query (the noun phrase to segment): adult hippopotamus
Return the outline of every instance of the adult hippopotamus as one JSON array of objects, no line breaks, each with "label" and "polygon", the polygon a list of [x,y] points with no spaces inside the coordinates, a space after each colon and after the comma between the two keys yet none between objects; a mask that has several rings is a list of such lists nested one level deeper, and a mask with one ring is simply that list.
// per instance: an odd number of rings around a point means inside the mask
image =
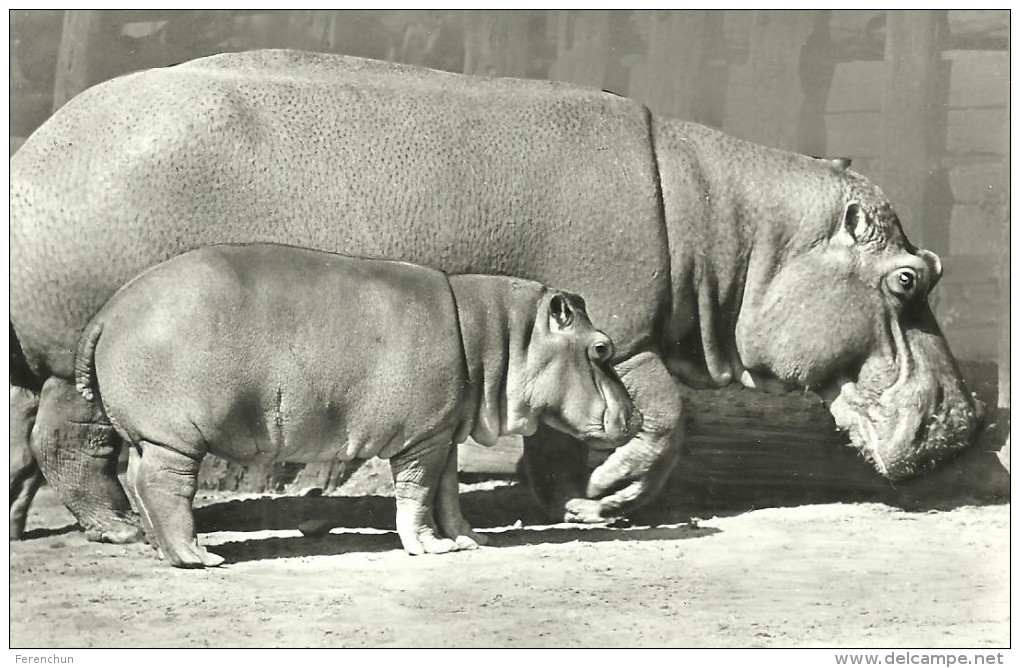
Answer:
[{"label": "adult hippopotamus", "polygon": [[469,437],[490,446],[503,434],[532,435],[542,421],[578,438],[616,445],[633,435],[640,420],[625,389],[611,368],[612,341],[592,326],[580,297],[517,278],[472,275],[447,278],[442,272],[407,263],[361,259],[287,246],[256,244],[205,247],[179,256],[146,271],[117,292],[85,329],[76,356],[77,389],[88,400],[100,399],[106,416],[131,449],[126,482],[148,537],[175,567],[204,567],[223,563],[198,544],[192,512],[200,462],[207,452],[245,463],[275,461],[348,461],[376,456],[390,460],[395,486],[397,531],[405,549],[413,555],[476,548],[478,538],[460,513],[455,445]]},{"label": "adult hippopotamus", "polygon": [[46,476],[93,539],[124,540],[134,537],[126,499],[114,475],[115,433],[91,422],[91,408],[73,389],[73,356],[79,333],[107,299],[135,273],[184,251],[223,242],[278,242],[425,264],[448,272],[517,275],[585,294],[590,312],[617,344],[614,362],[645,419],[642,430],[588,477],[583,443],[543,427],[526,439],[523,470],[552,514],[579,520],[622,514],[646,501],[662,484],[682,449],[681,384],[718,387],[737,381],[756,386],[769,377],[829,398],[838,422],[880,473],[895,480],[914,474],[965,446],[977,430],[977,411],[926,301],[942,272],[939,258],[910,244],[881,190],[845,165],[755,145],[700,125],[656,117],[635,100],[558,82],[475,77],[340,56],[271,50],[219,55],[125,76],[87,90],[60,109],[11,157],[11,280],[12,382],[31,391],[12,395],[12,415],[36,415],[31,446]]}]

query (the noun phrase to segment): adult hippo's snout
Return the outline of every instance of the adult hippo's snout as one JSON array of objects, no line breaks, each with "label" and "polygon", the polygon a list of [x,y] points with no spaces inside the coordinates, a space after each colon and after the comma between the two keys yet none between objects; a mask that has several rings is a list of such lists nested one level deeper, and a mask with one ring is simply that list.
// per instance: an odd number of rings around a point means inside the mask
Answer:
[{"label": "adult hippo's snout", "polygon": [[[983,416],[983,404],[969,393],[961,380],[957,366],[927,304],[924,304],[917,322],[908,328],[891,327],[894,359],[875,357],[864,363],[858,381],[845,383],[829,406],[839,428],[848,432],[852,442],[882,475],[892,480],[907,478],[939,464],[971,442],[980,427]],[[937,256],[930,254],[937,264]]]}]

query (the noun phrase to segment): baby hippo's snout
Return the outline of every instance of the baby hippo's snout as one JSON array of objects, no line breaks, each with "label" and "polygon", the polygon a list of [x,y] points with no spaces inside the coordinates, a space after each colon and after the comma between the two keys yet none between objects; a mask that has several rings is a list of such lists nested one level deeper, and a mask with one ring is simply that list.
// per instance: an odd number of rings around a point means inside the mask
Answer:
[{"label": "baby hippo's snout", "polygon": [[[615,352],[612,340],[599,330],[594,341],[588,348],[588,356],[591,363],[595,368],[596,384],[605,403],[602,423],[605,436],[604,440],[607,445],[615,447],[631,438],[640,430],[642,423],[642,416],[635,408],[629,395],[609,363]],[[596,376],[601,373],[606,376],[604,382]]]},{"label": "baby hippo's snout", "polygon": [[628,393],[619,380],[615,377],[615,373],[609,372],[612,378],[610,382],[604,384],[602,388],[605,400],[605,409],[603,417],[604,445],[611,447],[616,447],[634,437],[642,426],[643,421],[641,413],[636,409]]}]

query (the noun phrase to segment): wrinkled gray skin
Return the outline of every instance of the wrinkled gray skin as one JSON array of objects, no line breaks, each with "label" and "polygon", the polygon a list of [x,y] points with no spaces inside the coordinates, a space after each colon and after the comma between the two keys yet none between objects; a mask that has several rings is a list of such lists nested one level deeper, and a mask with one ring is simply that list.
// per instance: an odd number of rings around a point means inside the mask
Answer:
[{"label": "wrinkled gray skin", "polygon": [[517,278],[469,275],[449,279],[441,272],[405,263],[354,258],[287,245],[214,245],[180,255],[145,272],[117,292],[86,327],[76,355],[76,387],[85,399],[99,401],[118,433],[131,447],[126,486],[150,542],[176,567],[218,566],[223,560],[198,544],[192,511],[201,460],[208,453],[245,463],[350,461],[378,457],[390,460],[396,496],[396,527],[404,548],[413,555],[476,548],[480,540],[460,513],[455,445],[468,437],[492,445],[500,435],[532,435],[543,422],[574,436],[616,445],[631,437],[641,422],[626,391],[610,367],[612,340],[591,325],[580,297]]},{"label": "wrinkled gray skin", "polygon": [[117,439],[73,388],[73,353],[79,333],[107,299],[133,275],[180,252],[213,243],[267,241],[415,262],[453,273],[514,274],[585,294],[591,315],[616,342],[615,366],[645,419],[642,431],[587,477],[584,444],[546,428],[525,439],[523,470],[550,515],[588,521],[628,512],[652,497],[678,459],[682,444],[681,382],[703,388],[776,379],[784,385],[813,388],[830,400],[834,414],[879,472],[895,480],[916,473],[968,444],[977,428],[977,410],[925,300],[942,272],[938,258],[909,244],[889,203],[877,187],[845,166],[743,142],[703,126],[656,117],[632,100],[556,82],[477,78],[352,58],[283,51],[218,55],[169,68],[128,75],[88,90],[59,110],[11,159],[11,270],[12,380],[40,402],[30,446],[48,478],[92,539],[119,541],[138,537],[113,470]]}]

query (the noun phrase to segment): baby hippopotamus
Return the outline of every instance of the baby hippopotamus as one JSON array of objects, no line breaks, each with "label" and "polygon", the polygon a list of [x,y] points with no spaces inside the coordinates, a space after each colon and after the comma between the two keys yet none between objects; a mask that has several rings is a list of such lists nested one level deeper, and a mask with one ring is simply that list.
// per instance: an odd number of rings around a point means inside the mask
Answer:
[{"label": "baby hippopotamus", "polygon": [[540,421],[599,447],[613,447],[629,439],[640,426],[640,415],[610,364],[612,340],[592,326],[580,296],[517,278],[475,275],[454,276],[409,263],[364,259],[281,245],[211,245],[180,255],[140,274],[117,292],[85,328],[76,356],[77,386],[86,399],[101,401],[109,421],[131,447],[126,484],[150,540],[175,567],[217,566],[224,560],[198,545],[192,511],[200,463],[206,452],[244,463],[272,460],[315,462],[377,457],[389,459],[395,484],[397,532],[404,548],[413,555],[476,548],[478,539],[460,513],[455,445],[469,437],[487,446],[505,434],[532,435]]}]

